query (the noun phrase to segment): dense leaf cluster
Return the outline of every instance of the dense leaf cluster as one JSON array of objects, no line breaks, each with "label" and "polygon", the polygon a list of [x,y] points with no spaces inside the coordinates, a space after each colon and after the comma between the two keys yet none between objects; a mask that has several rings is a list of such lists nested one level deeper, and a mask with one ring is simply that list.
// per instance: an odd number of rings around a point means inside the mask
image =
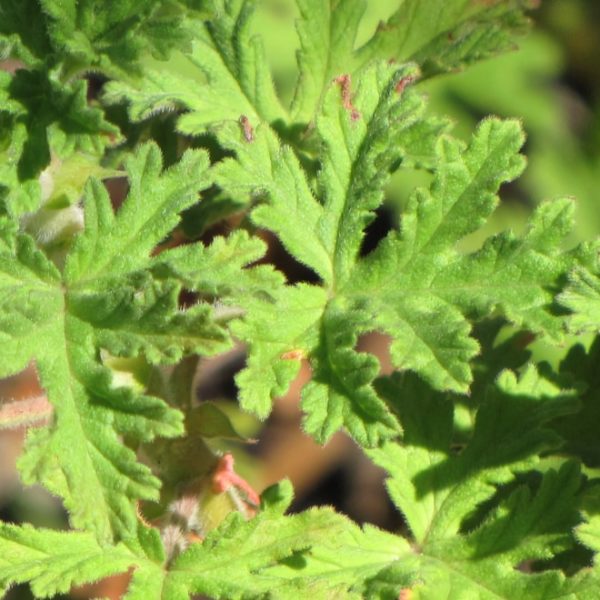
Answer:
[{"label": "dense leaf cluster", "polygon": [[[198,593],[217,598],[399,598],[600,598],[600,576],[591,556],[600,549],[596,467],[598,462],[597,345],[572,347],[558,369],[534,363],[522,346],[522,332],[555,343],[572,344],[572,333],[597,333],[600,321],[600,267],[595,243],[565,249],[575,210],[571,199],[540,203],[521,236],[507,231],[490,236],[474,251],[465,252],[463,241],[484,226],[498,205],[499,188],[522,173],[524,135],[518,121],[486,118],[466,144],[452,135],[449,121],[430,112],[418,85],[429,77],[461,68],[509,48],[528,25],[526,0],[406,0],[360,45],[365,0],[295,0],[298,78],[288,101],[275,84],[255,19],[257,8],[252,0],[26,0],[0,0],[0,57],[11,58],[14,72],[0,70],[0,376],[14,375],[34,360],[53,413],[49,424],[30,429],[19,467],[24,483],[40,483],[64,501],[73,531],[63,532],[0,524],[0,587],[28,581],[36,597],[48,597],[112,574],[133,571],[126,598],[182,599]],[[234,432],[223,415],[190,402],[194,358],[228,350],[235,339],[247,344],[248,362],[237,378],[241,407],[264,419],[307,359],[313,375],[301,394],[305,431],[321,443],[344,429],[387,474],[388,493],[406,521],[408,537],[359,526],[326,508],[286,516],[293,492],[285,481],[264,492],[257,516],[226,507],[227,516],[209,524],[210,480],[217,458],[204,439]],[[383,203],[390,176],[405,169],[427,172],[430,185],[414,189],[391,230],[368,255],[363,250],[366,229]],[[267,249],[256,230],[274,234],[290,255],[313,272],[312,281],[293,284],[262,259]],[[389,335],[393,375],[381,378],[378,359],[356,349],[360,336],[373,331]],[[184,541],[171,544],[167,514],[192,494],[195,503]],[[198,240],[208,224],[235,214],[240,227],[206,245]],[[103,180],[127,177],[124,198],[111,197]],[[168,139],[155,135],[157,122],[172,127]],[[99,95],[89,85],[102,82]]]}]

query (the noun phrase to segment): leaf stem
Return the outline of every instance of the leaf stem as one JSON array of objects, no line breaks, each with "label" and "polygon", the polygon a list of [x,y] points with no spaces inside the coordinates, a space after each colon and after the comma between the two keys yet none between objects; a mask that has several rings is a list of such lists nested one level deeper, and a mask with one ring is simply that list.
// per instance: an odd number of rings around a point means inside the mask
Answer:
[{"label": "leaf stem", "polygon": [[45,395],[37,396],[20,400],[11,400],[0,403],[0,429],[14,429],[25,426],[40,426],[47,423],[52,414],[53,408]]}]

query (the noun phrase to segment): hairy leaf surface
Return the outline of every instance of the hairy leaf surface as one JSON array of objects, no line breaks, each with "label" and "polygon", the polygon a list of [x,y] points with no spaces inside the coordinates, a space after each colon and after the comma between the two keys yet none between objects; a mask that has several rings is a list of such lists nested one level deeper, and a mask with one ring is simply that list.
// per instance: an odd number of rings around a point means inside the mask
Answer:
[{"label": "hairy leaf surface", "polygon": [[[451,450],[453,435],[453,410],[450,402],[410,376],[382,381],[382,393],[399,414],[405,432],[402,445],[391,443],[368,454],[390,474],[387,484],[391,497],[404,514],[414,540],[420,573],[410,586],[418,597],[426,598],[441,591],[448,595],[455,588],[477,598],[509,597],[528,598],[559,597],[578,589],[591,591],[594,582],[587,577],[567,581],[558,570],[533,574],[519,573],[515,566],[526,560],[546,560],[572,545],[568,530],[577,520],[575,497],[580,485],[580,476],[575,463],[566,463],[558,471],[544,472],[532,489],[534,479],[518,478],[515,474],[528,472],[537,462],[540,449],[556,447],[560,440],[547,425],[552,419],[576,410],[574,391],[562,390],[538,375],[532,366],[518,379],[510,372],[503,373],[480,406],[469,442],[457,452]],[[405,567],[400,563],[368,585],[371,592],[395,589],[390,583],[397,577],[396,591],[406,585]]]},{"label": "hairy leaf surface", "polygon": [[[523,23],[524,3],[444,3],[435,22],[426,16],[432,8],[406,2],[363,48],[355,51],[352,43],[365,6],[361,2],[299,1],[300,75],[291,113],[293,118],[312,122],[305,135],[319,144],[298,142],[296,152],[283,141],[296,135],[281,128],[288,117],[282,112],[264,66],[259,41],[249,41],[252,5],[238,0],[221,6],[222,19],[206,24],[189,59],[198,75],[197,82],[179,72],[151,71],[143,87],[109,85],[108,99],[127,99],[133,118],[146,118],[159,109],[178,107],[186,110],[177,123],[184,133],[200,134],[211,130],[223,147],[236,154],[215,165],[215,183],[238,204],[257,202],[250,216],[255,224],[276,234],[288,252],[322,279],[322,290],[304,285],[244,303],[246,325],[236,326],[236,334],[250,345],[248,367],[238,378],[243,406],[265,417],[273,398],[284,393],[298,369],[297,358],[308,357],[316,378],[304,394],[305,428],[322,443],[343,426],[362,444],[372,445],[397,434],[400,427],[370,385],[378,370],[376,361],[353,350],[357,313],[361,332],[377,330],[393,336],[391,355],[395,368],[414,370],[438,388],[466,393],[472,380],[470,362],[479,350],[469,322],[498,312],[516,324],[559,339],[562,324],[549,313],[555,291],[570,260],[555,248],[572,223],[569,203],[559,202],[541,207],[523,240],[507,233],[488,240],[480,251],[466,257],[455,249],[458,242],[481,227],[496,207],[499,186],[518,177],[525,163],[518,152],[524,138],[517,122],[484,121],[468,147],[444,134],[446,123],[425,116],[424,101],[409,88],[420,75],[415,65],[369,64],[377,58],[418,59],[419,64],[452,69],[502,46],[511,27]],[[416,190],[401,218],[400,232],[393,232],[366,258],[359,257],[365,231],[384,198],[384,187],[394,169],[417,166],[435,170],[430,190]],[[335,351],[329,315],[333,314],[344,351]],[[449,49],[440,43],[461,30]],[[356,368],[360,384],[348,376]],[[305,306],[301,319],[293,307]]]},{"label": "hairy leaf surface", "polygon": [[[204,155],[190,152],[175,169],[161,173],[160,153],[155,146],[144,146],[128,163],[131,191],[116,216],[100,182],[91,182],[84,201],[85,231],[79,236],[68,255],[64,274],[37,249],[31,237],[21,233],[3,250],[0,284],[3,306],[0,333],[2,340],[2,374],[10,375],[24,368],[30,360],[35,360],[43,387],[55,411],[50,427],[30,432],[20,467],[25,482],[41,482],[64,499],[74,526],[89,528],[101,541],[131,536],[137,524],[132,500],[157,498],[159,482],[145,465],[138,462],[134,452],[118,439],[121,434],[143,441],[158,435],[174,436],[182,431],[181,415],[161,400],[114,384],[111,373],[99,359],[100,349],[121,356],[141,356],[153,363],[171,363],[190,353],[211,353],[226,347],[227,335],[213,319],[209,305],[201,305],[179,312],[178,301],[182,283],[173,278],[156,281],[144,270],[152,265],[151,250],[178,221],[178,212],[196,200],[198,190],[206,186]],[[118,243],[106,245],[116,232]]]},{"label": "hairy leaf surface", "polygon": [[130,1],[68,0],[30,0],[23,2],[9,0],[0,7],[0,54],[12,54],[32,66],[40,66],[47,62],[54,66],[58,65],[68,75],[91,69],[109,74],[128,77],[140,72],[139,59],[147,51],[160,58],[165,58],[173,47],[184,46],[190,40],[190,20],[208,16],[207,4],[197,0],[176,0],[165,6],[155,0]]}]

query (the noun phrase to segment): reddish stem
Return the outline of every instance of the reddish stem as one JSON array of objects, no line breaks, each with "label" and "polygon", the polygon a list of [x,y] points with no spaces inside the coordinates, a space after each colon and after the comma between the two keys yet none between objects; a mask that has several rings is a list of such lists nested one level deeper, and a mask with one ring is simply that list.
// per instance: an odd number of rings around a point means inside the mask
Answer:
[{"label": "reddish stem", "polygon": [[244,492],[249,502],[256,506],[260,506],[260,497],[250,484],[236,473],[234,469],[234,458],[229,452],[219,459],[213,477],[213,490],[217,493],[223,493],[233,486]]},{"label": "reddish stem", "polygon": [[36,397],[0,403],[0,424],[5,427],[14,428],[26,425],[41,425],[50,418],[53,408],[44,394]]},{"label": "reddish stem", "polygon": [[352,102],[351,95],[351,76],[348,74],[343,74],[334,79],[334,82],[340,86],[341,90],[343,107],[350,112],[350,116],[351,120],[355,121],[359,119],[361,115]]},{"label": "reddish stem", "polygon": [[402,77],[398,82],[396,85],[395,90],[398,94],[402,94],[402,93],[406,87],[414,82],[416,78],[414,78],[416,77],[411,75],[411,76]]}]

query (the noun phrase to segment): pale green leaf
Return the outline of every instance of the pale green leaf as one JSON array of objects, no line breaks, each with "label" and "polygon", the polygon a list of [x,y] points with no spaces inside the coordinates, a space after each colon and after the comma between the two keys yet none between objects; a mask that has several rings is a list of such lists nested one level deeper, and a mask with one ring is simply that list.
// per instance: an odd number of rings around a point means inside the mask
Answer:
[{"label": "pale green leaf", "polygon": [[227,237],[216,237],[209,246],[194,244],[182,246],[162,252],[155,260],[154,273],[159,277],[171,277],[181,281],[186,288],[216,297],[222,297],[226,301],[231,298],[254,294],[266,294],[268,290],[279,287],[283,282],[283,277],[268,265],[250,268],[252,264],[262,258],[266,249],[266,244],[256,237],[250,237],[244,230],[237,230]]},{"label": "pale green leaf", "polygon": [[63,593],[68,593],[72,586],[97,581],[108,576],[127,571],[135,559],[125,548],[118,546],[108,548],[101,546],[91,533],[79,532],[66,532],[0,523],[0,588],[5,590],[13,584],[29,583],[35,596],[39,598],[48,598]]},{"label": "pale green leaf", "polygon": [[208,159],[205,153],[198,151],[188,151],[176,165],[163,173],[160,151],[155,145],[149,144],[141,147],[126,163],[129,176],[130,189],[126,200],[118,212],[114,214],[107,192],[100,182],[92,179],[87,189],[84,202],[85,232],[79,235],[66,264],[66,275],[70,283],[90,281],[106,275],[113,277],[146,268],[150,263],[150,252],[179,222],[179,212],[198,201],[198,192],[210,184],[206,173]]},{"label": "pale green leaf", "polygon": [[300,15],[296,25],[301,48],[298,54],[299,77],[292,109],[292,115],[295,121],[306,122],[311,121],[321,102],[323,94],[335,77],[348,72],[352,65],[351,61],[358,28],[366,6],[365,0],[343,0],[339,2],[328,0],[296,0]]},{"label": "pale green leaf", "polygon": [[[298,373],[301,359],[318,344],[319,336],[318,324],[325,307],[327,299],[325,291],[318,287],[303,285],[292,287],[285,287],[274,293],[271,300],[254,300],[248,307],[248,318],[233,324],[232,333],[250,344],[247,367],[236,378],[240,391],[240,399],[242,406],[262,417],[266,417],[270,411],[272,399],[285,394],[291,382]],[[285,315],[285,320],[276,318],[278,314]]]},{"label": "pale green leaf", "polygon": [[[549,559],[574,545],[568,530],[576,523],[575,498],[581,483],[578,468],[574,463],[565,464],[558,472],[547,472],[534,492],[525,479],[517,480],[515,474],[528,472],[538,461],[541,450],[558,447],[560,440],[547,425],[551,420],[576,408],[574,392],[561,389],[529,367],[519,380],[510,372],[503,373],[478,409],[473,431],[466,446],[453,451],[453,408],[450,401],[410,376],[382,382],[381,391],[398,413],[404,432],[403,444],[389,443],[379,449],[369,451],[369,455],[390,474],[387,484],[391,496],[404,515],[414,539],[418,563],[411,588],[418,598],[433,598],[439,592],[450,598],[454,589],[463,589],[467,598],[553,598],[577,589],[590,589],[593,583],[585,577],[568,581],[557,571],[532,574],[520,573],[515,567],[524,561]],[[406,584],[406,568],[401,562],[370,584],[370,588],[400,591]],[[510,485],[503,494],[500,485]]]},{"label": "pale green leaf", "polygon": [[171,274],[159,281],[143,270],[153,264],[152,249],[178,223],[178,211],[194,202],[204,177],[205,155],[191,152],[179,164],[162,174],[159,151],[153,146],[145,146],[127,164],[131,190],[116,215],[100,182],[93,184],[93,194],[85,199],[85,227],[68,254],[65,279],[26,235],[21,235],[5,249],[0,274],[0,295],[5,307],[0,324],[3,374],[13,374],[35,359],[41,383],[55,412],[48,428],[30,433],[19,466],[26,483],[40,482],[63,499],[74,525],[90,529],[101,541],[129,538],[137,526],[134,500],[158,498],[159,483],[130,447],[121,444],[121,435],[131,442],[151,441],[156,436],[173,436],[182,432],[182,415],[160,399],[128,386],[99,361],[100,351],[160,363],[176,362],[187,354],[207,354],[226,348],[229,341],[223,328],[213,317],[209,304],[201,304],[186,310],[179,310],[178,299],[182,283]]},{"label": "pale green leaf", "polygon": [[302,398],[302,407],[306,415],[303,423],[304,429],[320,443],[325,443],[338,429],[345,428],[361,445],[369,447],[377,445],[381,440],[396,436],[400,431],[399,425],[384,403],[377,395],[371,384],[379,372],[380,366],[376,358],[369,353],[359,353],[354,350],[358,336],[362,330],[368,330],[369,322],[365,314],[344,311],[330,304],[321,318],[319,347],[311,354],[313,370],[312,378],[303,391]]},{"label": "pale green leaf", "polygon": [[[146,118],[155,112],[181,107],[192,111],[179,120],[179,128],[186,133],[202,133],[209,125],[225,121],[238,121],[243,114],[255,126],[261,121],[269,122],[285,116],[275,93],[262,42],[251,33],[252,3],[242,0],[219,0],[214,3],[218,18],[199,25],[190,52],[185,59],[187,69],[176,68],[148,69],[137,86],[114,83],[108,86],[106,98],[111,102],[126,97],[130,103],[131,115],[137,120]],[[190,77],[190,66],[194,76]]]},{"label": "pale green leaf", "polygon": [[456,456],[451,455],[453,407],[449,400],[412,376],[396,377],[392,380],[382,380],[379,390],[397,412],[404,430],[404,445],[389,444],[386,448],[369,450],[370,456],[393,476],[387,483],[391,496],[404,513],[415,539],[419,542],[456,535],[462,521],[476,505],[491,495],[493,486],[511,480],[514,472],[529,469],[535,464],[542,449],[556,447],[561,440],[545,425],[555,417],[573,412],[576,408],[574,391],[564,391],[539,375],[531,365],[519,380],[510,372],[502,373],[495,387],[491,388],[478,411],[472,436],[467,446]]},{"label": "pale green leaf", "polygon": [[386,22],[381,22],[374,36],[357,51],[356,62],[362,64],[375,58],[386,58],[401,61],[414,61],[421,65],[426,76],[460,68],[498,53],[514,48],[514,37],[527,31],[528,22],[524,12],[536,4],[530,0],[475,1],[471,0],[431,0],[425,3],[420,0],[406,0],[399,3],[399,7]]}]

